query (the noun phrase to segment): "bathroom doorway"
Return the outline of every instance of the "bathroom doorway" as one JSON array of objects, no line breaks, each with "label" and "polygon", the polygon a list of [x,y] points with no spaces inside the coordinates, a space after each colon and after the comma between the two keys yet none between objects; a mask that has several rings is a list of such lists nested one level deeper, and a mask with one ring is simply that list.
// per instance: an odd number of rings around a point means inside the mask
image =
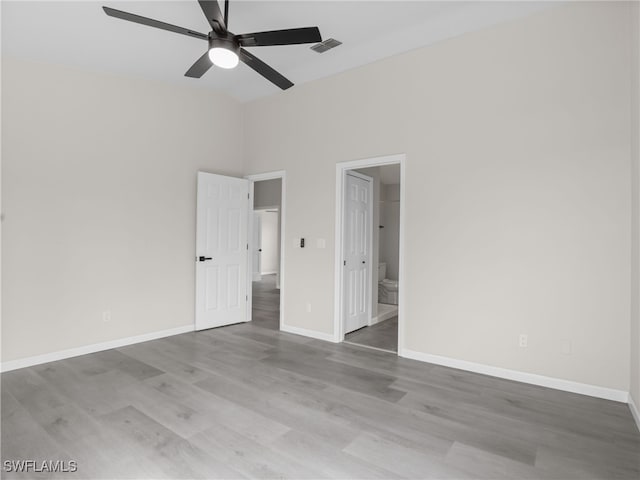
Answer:
[{"label": "bathroom doorway", "polygon": [[[401,315],[402,307],[401,303],[402,293],[401,285],[402,255],[401,227],[402,197],[402,162],[394,155],[394,162],[383,163],[385,159],[372,159],[373,166],[367,166],[365,161],[351,163],[363,163],[364,167],[342,168],[342,198],[340,204],[340,247],[337,240],[337,250],[340,255],[341,267],[340,276],[339,309],[338,341],[389,352],[397,353],[403,343],[400,333],[402,329]],[[357,189],[351,185],[353,176],[370,179],[371,185],[371,213],[368,231],[370,238],[363,237],[361,243],[369,245],[370,252],[361,259],[370,263],[367,273],[367,294],[354,296],[349,291],[354,276],[348,268],[349,258],[349,237],[359,230],[359,224],[349,209],[349,193],[355,194]],[[355,312],[351,312],[354,299],[367,302],[367,320],[356,324],[350,320]]]}]

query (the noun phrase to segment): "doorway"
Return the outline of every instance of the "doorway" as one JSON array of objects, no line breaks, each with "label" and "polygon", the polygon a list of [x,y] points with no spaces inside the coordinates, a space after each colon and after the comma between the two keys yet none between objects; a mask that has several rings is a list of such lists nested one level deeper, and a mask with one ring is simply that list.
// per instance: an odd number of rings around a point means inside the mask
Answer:
[{"label": "doorway", "polygon": [[[342,163],[337,165],[336,230],[336,270],[335,341],[356,344],[364,347],[398,353],[404,344],[403,329],[402,286],[403,270],[403,195],[404,154]],[[354,195],[362,204],[362,184],[363,179],[370,179],[370,221],[359,221],[367,216],[354,214]],[[367,245],[367,251],[363,253],[354,248],[353,241],[357,246]],[[366,288],[362,294],[358,289],[361,284]],[[361,234],[362,224],[366,225],[365,232]],[[355,258],[353,253],[360,253],[361,258]]]},{"label": "doorway", "polygon": [[247,177],[251,182],[250,195],[250,204],[253,208],[250,226],[251,231],[249,248],[251,261],[250,290],[250,317],[254,326],[273,330],[280,330],[282,312],[283,262],[282,253],[283,249],[284,207],[284,172],[274,172],[269,174],[255,175]]}]

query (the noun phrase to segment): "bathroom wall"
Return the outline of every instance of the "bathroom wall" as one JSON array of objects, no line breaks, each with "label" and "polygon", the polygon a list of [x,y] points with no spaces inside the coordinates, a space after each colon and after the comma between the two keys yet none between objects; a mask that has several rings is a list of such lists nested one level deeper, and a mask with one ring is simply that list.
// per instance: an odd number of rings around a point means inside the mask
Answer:
[{"label": "bathroom wall", "polygon": [[400,204],[400,184],[386,185],[381,185],[380,218],[380,225],[384,226],[380,231],[379,261],[387,263],[387,271],[386,278],[396,280],[399,278],[398,272],[399,268],[399,238]]}]

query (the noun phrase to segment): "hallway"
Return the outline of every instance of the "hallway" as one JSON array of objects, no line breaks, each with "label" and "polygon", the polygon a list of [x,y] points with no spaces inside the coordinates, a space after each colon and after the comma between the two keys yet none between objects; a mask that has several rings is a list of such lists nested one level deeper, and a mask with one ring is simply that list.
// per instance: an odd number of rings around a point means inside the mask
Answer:
[{"label": "hallway", "polygon": [[279,320],[280,290],[276,288],[276,274],[262,275],[262,280],[253,282],[252,305],[252,323],[256,326],[273,330],[279,330]]}]

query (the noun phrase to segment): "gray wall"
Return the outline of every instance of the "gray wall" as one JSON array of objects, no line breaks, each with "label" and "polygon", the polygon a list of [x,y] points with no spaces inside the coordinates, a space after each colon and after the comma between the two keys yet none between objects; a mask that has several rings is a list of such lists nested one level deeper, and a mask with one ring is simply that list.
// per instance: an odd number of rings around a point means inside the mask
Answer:
[{"label": "gray wall", "polygon": [[[632,13],[630,17],[633,35],[631,45],[632,72],[631,131],[632,187],[632,251],[631,313],[631,371],[630,390],[631,396],[637,408],[640,409],[640,90],[640,6],[639,2],[633,2]],[[640,428],[640,418],[636,418],[638,422]]]},{"label": "gray wall", "polygon": [[[404,351],[435,355],[627,391],[629,387],[630,281],[630,3],[582,3],[558,6],[530,16],[413,51],[296,88],[245,105],[247,172],[287,170],[287,208],[285,324],[333,335],[334,281],[334,247],[290,249],[294,237],[334,239],[336,162],[406,152],[406,270]],[[529,335],[529,348],[518,348],[518,335]],[[571,343],[571,354],[562,353],[567,342]]]},{"label": "gray wall", "polygon": [[[20,61],[2,56],[2,202],[4,217],[2,228],[2,361],[6,361],[189,325],[194,323],[195,229],[196,174],[198,170],[231,175],[242,174],[241,109],[234,100],[203,89],[190,89],[153,82],[91,73],[76,69]],[[111,321],[103,322],[102,311],[111,311]]]}]

